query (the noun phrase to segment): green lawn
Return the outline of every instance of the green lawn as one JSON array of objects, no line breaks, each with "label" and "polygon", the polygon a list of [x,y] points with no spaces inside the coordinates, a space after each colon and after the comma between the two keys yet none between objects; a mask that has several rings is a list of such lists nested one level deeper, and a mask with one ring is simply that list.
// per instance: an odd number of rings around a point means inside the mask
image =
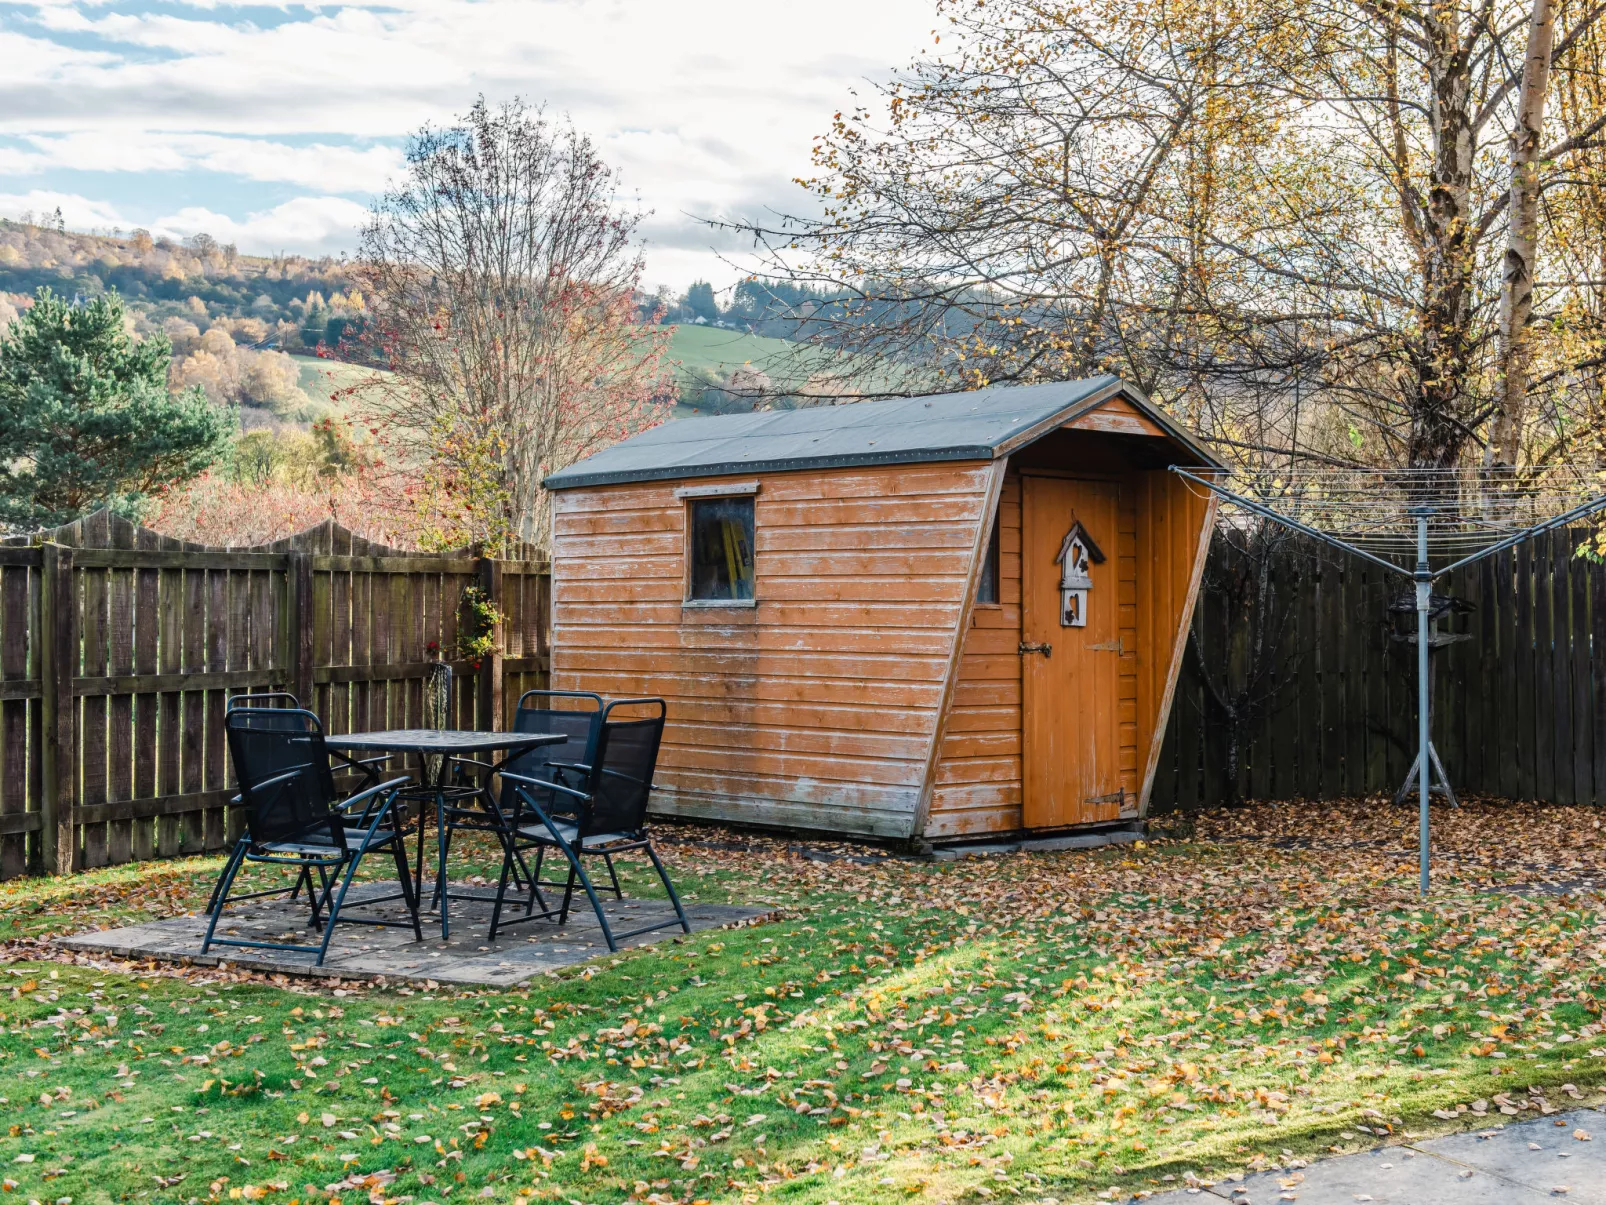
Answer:
[{"label": "green lawn", "polygon": [[[10,1132],[0,1139],[0,1171],[19,1202],[210,1201],[937,1202],[1015,1197],[1066,1203],[1160,1188],[1462,1124],[1486,1124],[1503,1110],[1568,1108],[1606,1082],[1600,897],[1517,893],[1501,849],[1469,850],[1426,906],[1413,899],[1408,827],[1401,814],[1326,806],[1308,826],[1315,848],[1281,848],[1289,809],[1236,814],[1142,849],[1014,856],[958,863],[808,861],[800,846],[712,830],[664,830],[676,880],[698,898],[770,902],[782,919],[605,958],[522,989],[484,993],[347,986],[337,990],[224,972],[41,961],[31,938],[200,906],[216,859],[100,871],[63,882],[0,886],[9,963],[0,969],[0,1091]],[[1530,816],[1486,805],[1445,820],[1448,847],[1461,833],[1511,831],[1498,820],[1522,815],[1525,844],[1539,857],[1564,849],[1573,873],[1606,867],[1600,832],[1560,813],[1536,828]],[[862,850],[806,846],[818,859]],[[647,894],[647,878],[633,872],[630,889]]]}]

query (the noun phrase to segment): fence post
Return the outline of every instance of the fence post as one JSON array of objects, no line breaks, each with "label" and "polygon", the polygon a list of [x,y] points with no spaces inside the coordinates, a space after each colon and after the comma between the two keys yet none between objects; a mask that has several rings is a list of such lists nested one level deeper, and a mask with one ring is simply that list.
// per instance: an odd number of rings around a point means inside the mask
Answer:
[{"label": "fence post", "polygon": [[[502,649],[503,635],[502,624],[499,619],[491,629],[492,649],[484,658],[476,677],[477,704],[476,708],[478,725],[483,731],[501,731],[503,718],[503,660]],[[481,557],[478,566],[479,587],[492,606],[500,612],[502,593],[502,565],[497,559]]]},{"label": "fence post", "polygon": [[39,669],[41,688],[41,779],[39,849],[40,870],[47,875],[71,874],[76,859],[75,804],[77,785],[77,758],[73,684],[80,652],[78,609],[71,548],[53,543],[43,543],[39,598]]},{"label": "fence post", "polygon": [[287,600],[290,688],[304,708],[311,708],[314,701],[313,666],[313,592],[311,555],[304,551],[293,551],[288,554]]}]

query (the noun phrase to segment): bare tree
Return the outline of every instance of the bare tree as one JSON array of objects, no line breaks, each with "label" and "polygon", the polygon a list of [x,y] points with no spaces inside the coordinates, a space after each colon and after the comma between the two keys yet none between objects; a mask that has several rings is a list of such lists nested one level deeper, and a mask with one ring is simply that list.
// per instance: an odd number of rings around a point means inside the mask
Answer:
[{"label": "bare tree", "polygon": [[642,263],[631,242],[640,216],[619,204],[617,178],[585,136],[516,101],[491,110],[482,99],[457,125],[420,130],[408,151],[406,176],[376,202],[362,239],[361,274],[374,320],[365,337],[394,374],[376,380],[364,394],[384,420],[387,436],[435,475],[435,484],[465,499],[471,534],[493,540],[511,535],[540,544],[548,540],[549,520],[540,481],[548,474],[665,417],[667,390],[661,367],[667,334],[638,320],[634,301]]},{"label": "bare tree", "polygon": [[[1444,467],[1500,444],[1529,463],[1545,443],[1531,416],[1555,411],[1545,394],[1571,382],[1581,346],[1574,321],[1598,274],[1561,243],[1597,178],[1606,106],[1580,79],[1599,75],[1596,33],[1606,9],[1583,0],[1443,0],[1427,6],[1368,0],[1085,0],[939,0],[943,36],[872,104],[839,115],[818,145],[814,189],[821,215],[760,232],[775,270],[858,298],[821,336],[835,343],[935,361],[966,382],[1053,379],[1111,370],[1137,382],[1238,455]],[[1546,135],[1546,110],[1560,79],[1571,92],[1564,130]]]}]

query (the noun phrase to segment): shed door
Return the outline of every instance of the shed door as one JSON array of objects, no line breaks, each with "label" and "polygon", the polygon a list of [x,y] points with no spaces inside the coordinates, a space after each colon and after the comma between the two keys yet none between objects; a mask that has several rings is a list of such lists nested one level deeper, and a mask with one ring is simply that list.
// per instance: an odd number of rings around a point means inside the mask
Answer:
[{"label": "shed door", "polygon": [[[1030,475],[1023,477],[1023,651],[1024,822],[1027,827],[1053,827],[1117,819],[1120,813],[1122,782],[1119,761],[1119,683],[1118,488],[1116,483]],[[1078,521],[1105,560],[1088,560],[1085,571],[1092,584],[1086,591],[1085,626],[1064,626],[1061,565],[1055,561],[1069,533]],[[1024,651],[1033,646],[1049,646],[1050,652]]]}]

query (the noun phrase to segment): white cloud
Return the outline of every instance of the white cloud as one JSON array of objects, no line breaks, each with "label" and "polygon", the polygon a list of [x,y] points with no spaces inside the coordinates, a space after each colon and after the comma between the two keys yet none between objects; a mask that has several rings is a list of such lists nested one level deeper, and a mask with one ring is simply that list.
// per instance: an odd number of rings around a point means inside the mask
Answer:
[{"label": "white cloud", "polygon": [[153,224],[152,232],[181,238],[204,231],[223,243],[233,243],[245,251],[259,254],[290,250],[311,254],[330,254],[351,248],[354,232],[359,228],[367,212],[365,206],[341,197],[299,197],[268,210],[238,219],[200,207],[185,207]]},{"label": "white cloud", "polygon": [[128,231],[140,226],[155,235],[181,239],[197,233],[208,233],[222,243],[233,243],[249,254],[271,254],[286,250],[310,255],[335,254],[349,250],[367,211],[364,206],[343,197],[299,197],[266,210],[238,218],[199,206],[185,207],[152,220],[138,221],[108,202],[50,190],[35,190],[21,194],[0,194],[0,216],[16,219],[26,214],[45,221],[59,208],[65,225],[72,229]]},{"label": "white cloud", "polygon": [[380,190],[401,170],[403,151],[390,145],[359,148],[313,144],[300,147],[269,139],[198,134],[165,134],[148,131],[84,131],[59,135],[26,135],[26,149],[0,147],[0,172],[9,175],[37,174],[55,168],[103,172],[159,172],[204,171],[233,175],[264,182],[282,182],[339,192],[370,192]]},{"label": "white cloud", "polygon": [[23,194],[0,194],[0,215],[14,220],[29,214],[41,222],[60,209],[64,223],[70,228],[84,230],[128,228],[116,207],[109,202],[48,190],[33,190]]},{"label": "white cloud", "polygon": [[[288,183],[319,193],[370,191],[397,164],[394,150],[359,145],[366,139],[392,139],[465,110],[481,91],[493,102],[519,95],[569,114],[623,171],[626,184],[654,211],[648,275],[681,286],[699,272],[734,278],[706,249],[713,241],[684,215],[756,214],[771,203],[799,209],[807,200],[787,182],[808,172],[810,143],[868,76],[881,77],[929,43],[934,0],[813,0],[807,8],[734,0],[377,0],[323,6],[274,24],[245,21],[237,10],[194,3],[143,14],[120,13],[92,0],[54,0],[31,9],[34,18],[63,38],[35,37],[9,55],[0,44],[0,132],[29,138],[23,149],[0,153],[0,173],[15,175],[32,164],[116,171],[189,171],[185,194],[205,198],[204,173]],[[101,38],[94,52],[73,49]]]}]

